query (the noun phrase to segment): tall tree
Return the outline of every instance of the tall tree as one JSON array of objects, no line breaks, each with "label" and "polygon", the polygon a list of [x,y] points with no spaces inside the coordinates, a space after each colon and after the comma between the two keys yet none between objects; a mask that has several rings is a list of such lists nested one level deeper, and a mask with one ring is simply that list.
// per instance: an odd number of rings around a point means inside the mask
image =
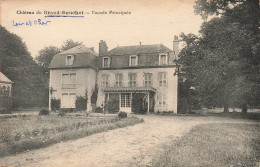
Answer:
[{"label": "tall tree", "polygon": [[200,93],[200,97],[204,104],[211,103],[225,106],[223,111],[227,112],[229,106],[237,106],[241,104],[248,104],[255,105],[259,102],[260,92],[259,61],[260,63],[259,40],[259,1],[248,0],[242,1],[231,0],[227,1],[219,0],[212,1],[206,0],[197,0],[195,7],[195,12],[201,15],[204,19],[211,15],[219,15],[206,22],[204,22],[200,31],[200,38],[197,37],[195,41],[191,35],[183,35],[183,40],[187,42],[187,46],[181,51],[181,56],[180,61],[183,65],[183,69],[188,77],[196,87]]},{"label": "tall tree", "polygon": [[[0,54],[1,60],[0,64],[1,70],[6,76],[14,82],[12,91],[13,103],[14,107],[38,105],[41,97],[42,96],[36,95],[37,93],[41,94],[39,90],[36,89],[37,82],[36,78],[40,78],[41,71],[39,66],[35,62],[28,51],[26,46],[20,37],[14,34],[7,31],[4,27],[0,26]],[[41,84],[37,84],[41,86]]]},{"label": "tall tree", "polygon": [[70,49],[74,47],[82,44],[82,42],[76,42],[70,39],[66,41],[65,41],[61,48],[61,51],[64,51]]},{"label": "tall tree", "polygon": [[60,51],[60,49],[54,46],[48,46],[50,47],[45,47],[45,48],[40,50],[38,56],[34,59],[42,66],[48,68],[49,65],[54,55],[58,54]]}]

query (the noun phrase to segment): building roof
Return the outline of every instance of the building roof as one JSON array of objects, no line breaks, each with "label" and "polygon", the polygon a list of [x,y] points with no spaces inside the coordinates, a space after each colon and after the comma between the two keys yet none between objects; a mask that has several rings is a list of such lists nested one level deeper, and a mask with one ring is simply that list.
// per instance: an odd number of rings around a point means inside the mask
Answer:
[{"label": "building roof", "polygon": [[164,53],[173,52],[170,49],[165,46],[161,44],[155,44],[153,45],[144,45],[126,46],[119,46],[109,51],[108,52],[106,55],[136,55],[141,54],[158,53]]},{"label": "building roof", "polygon": [[[85,46],[86,45],[80,45],[75,47],[60,53],[55,55],[52,60],[49,66],[50,69],[61,68],[76,68],[80,67],[91,68],[97,68],[97,60],[98,54],[93,51]],[[73,65],[66,65],[66,56],[68,55],[72,55],[76,56],[74,58]]]},{"label": "building roof", "polygon": [[11,83],[9,84],[14,83],[9,79],[1,72],[0,73],[0,83]]}]

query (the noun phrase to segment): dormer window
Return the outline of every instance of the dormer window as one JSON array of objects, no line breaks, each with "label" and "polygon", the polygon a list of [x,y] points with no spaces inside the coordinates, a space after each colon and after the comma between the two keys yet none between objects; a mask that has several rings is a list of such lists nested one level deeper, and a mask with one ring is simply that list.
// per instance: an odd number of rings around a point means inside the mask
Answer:
[{"label": "dormer window", "polygon": [[74,60],[74,56],[72,55],[67,55],[66,58],[66,65],[73,65]]},{"label": "dormer window", "polygon": [[110,67],[110,58],[108,57],[104,57],[103,60],[103,68],[107,68]]},{"label": "dormer window", "polygon": [[167,63],[167,58],[168,60],[167,54],[160,54],[159,57],[159,65],[166,65]]},{"label": "dormer window", "polygon": [[130,56],[129,59],[129,66],[137,66],[137,64],[138,60],[136,55],[132,55],[134,56]]}]

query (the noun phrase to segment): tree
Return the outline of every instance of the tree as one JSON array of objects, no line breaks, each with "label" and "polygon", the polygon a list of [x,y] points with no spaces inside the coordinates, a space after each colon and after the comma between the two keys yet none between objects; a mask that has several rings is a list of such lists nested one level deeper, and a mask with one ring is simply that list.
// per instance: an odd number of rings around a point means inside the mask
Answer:
[{"label": "tree", "polygon": [[70,39],[66,41],[65,41],[61,48],[61,51],[64,51],[70,49],[74,47],[82,44],[82,42],[74,42],[74,41]]},{"label": "tree", "polygon": [[54,55],[58,54],[60,51],[60,49],[54,46],[50,46],[48,47],[43,48],[45,49],[40,50],[38,56],[34,59],[38,62],[44,67],[48,68],[49,65]]},{"label": "tree", "polygon": [[186,41],[187,45],[180,53],[180,62],[183,67],[182,69],[187,77],[196,88],[200,95],[202,101],[204,105],[215,104],[224,106],[224,112],[227,112],[229,106],[236,106],[243,104],[241,107],[245,104],[255,105],[259,102],[260,92],[259,61],[260,63],[259,40],[259,1],[248,0],[246,1],[237,1],[233,0],[227,1],[218,0],[214,1],[198,0],[195,6],[195,12],[200,15],[205,19],[210,15],[218,15],[209,21],[203,23],[200,32],[200,38],[192,35],[182,35],[183,40]]},{"label": "tree", "polygon": [[14,34],[7,31],[4,27],[0,26],[0,37],[1,35],[0,44],[0,55],[1,59],[0,66],[1,70],[7,77],[13,81],[12,95],[13,101],[13,107],[19,107],[23,106],[25,107],[41,105],[42,99],[41,101],[42,95],[41,89],[37,89],[43,86],[41,80],[39,80],[42,72],[40,66],[38,66],[29,53],[25,44],[20,37]]}]

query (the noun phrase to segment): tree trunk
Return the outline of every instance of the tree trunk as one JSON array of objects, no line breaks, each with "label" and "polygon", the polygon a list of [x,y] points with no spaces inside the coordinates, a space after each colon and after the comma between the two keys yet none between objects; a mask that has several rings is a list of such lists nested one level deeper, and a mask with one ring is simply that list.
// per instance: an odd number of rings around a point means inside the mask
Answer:
[{"label": "tree trunk", "polygon": [[245,103],[243,103],[241,107],[242,108],[241,112],[243,117],[246,117],[247,113],[247,104]]},{"label": "tree trunk", "polygon": [[227,113],[229,112],[229,106],[227,102],[225,100],[224,105],[224,111],[222,112]]}]

